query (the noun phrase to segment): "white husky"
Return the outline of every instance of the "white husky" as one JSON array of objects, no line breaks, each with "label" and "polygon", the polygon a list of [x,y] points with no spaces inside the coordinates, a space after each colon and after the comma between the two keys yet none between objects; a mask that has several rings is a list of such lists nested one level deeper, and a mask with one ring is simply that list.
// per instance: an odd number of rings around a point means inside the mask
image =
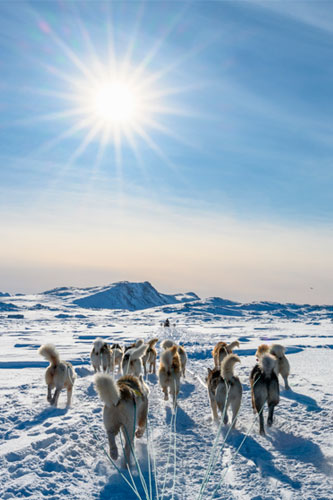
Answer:
[{"label": "white husky", "polygon": [[290,390],[290,385],[289,387],[288,379],[290,372],[290,365],[288,360],[285,355],[285,347],[279,344],[273,344],[270,346],[266,344],[261,344],[258,348],[256,354],[258,361],[263,355],[268,353],[272,355],[276,358],[277,362],[275,369],[277,375],[280,374],[284,381],[286,390]]},{"label": "white husky", "polygon": [[[63,388],[67,388],[67,406],[71,405],[72,391],[76,376],[75,371],[71,363],[65,361],[61,361],[56,347],[52,344],[46,344],[39,347],[38,353],[49,361],[50,364],[45,373],[45,379],[48,389],[47,400],[52,405],[57,406],[59,396],[60,392]],[[52,391],[55,387],[55,391],[52,397]]]},{"label": "white husky", "polygon": [[93,367],[95,372],[100,371],[106,372],[113,371],[113,360],[110,349],[107,343],[101,338],[97,338],[93,343],[93,347],[90,354],[91,363]]}]

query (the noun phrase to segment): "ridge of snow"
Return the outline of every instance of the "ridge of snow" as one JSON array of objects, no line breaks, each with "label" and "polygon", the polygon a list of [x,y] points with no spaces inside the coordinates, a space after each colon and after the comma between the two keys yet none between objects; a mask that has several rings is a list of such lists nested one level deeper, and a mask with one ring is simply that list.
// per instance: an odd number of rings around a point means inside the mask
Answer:
[{"label": "ridge of snow", "polygon": [[121,281],[105,287],[100,291],[88,296],[74,300],[73,303],[83,308],[106,309],[123,309],[132,311],[145,309],[164,305],[190,301],[200,299],[197,295],[191,292],[184,294],[169,295],[158,292],[148,281],[142,282],[135,282]]}]

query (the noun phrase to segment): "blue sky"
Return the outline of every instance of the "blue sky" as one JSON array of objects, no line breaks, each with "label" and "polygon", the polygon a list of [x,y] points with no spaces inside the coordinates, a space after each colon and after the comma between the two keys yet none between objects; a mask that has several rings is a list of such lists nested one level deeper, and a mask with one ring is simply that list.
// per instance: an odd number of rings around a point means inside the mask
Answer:
[{"label": "blue sky", "polygon": [[[0,132],[0,196],[4,242],[0,255],[3,291],[38,291],[46,287],[67,284],[86,286],[122,279],[141,280],[148,279],[162,291],[192,290],[202,295],[217,295],[246,300],[259,299],[329,302],[332,240],[332,91],[333,7],[331,2],[226,2],[60,2],[8,2],[0,2],[1,127]],[[118,144],[113,135],[101,146],[103,127],[94,137],[91,122],[79,129],[83,116],[72,89],[95,76],[101,81],[98,68],[109,68],[116,60],[117,69],[126,61],[125,81],[141,70],[143,81],[152,80],[152,121],[141,116],[140,133],[134,130],[131,143],[122,131]]]}]

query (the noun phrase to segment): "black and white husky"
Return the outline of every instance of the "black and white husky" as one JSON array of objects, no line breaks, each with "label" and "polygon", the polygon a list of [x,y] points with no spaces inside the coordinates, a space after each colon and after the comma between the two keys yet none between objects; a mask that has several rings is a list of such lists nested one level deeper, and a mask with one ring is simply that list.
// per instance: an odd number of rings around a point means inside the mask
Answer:
[{"label": "black and white husky", "polygon": [[234,354],[228,354],[222,361],[220,369],[215,368],[212,370],[208,368],[208,374],[206,379],[211,408],[212,412],[212,416],[215,421],[219,421],[218,409],[224,417],[224,424],[228,424],[228,409],[231,405],[232,413],[232,425],[235,426],[237,417],[241,403],[242,393],[242,386],[238,377],[234,375],[233,370],[235,363],[241,362],[240,361],[239,357]]},{"label": "black and white husky", "polygon": [[275,407],[279,402],[279,384],[277,374],[278,369],[276,358],[270,354],[264,354],[259,358],[259,362],[254,367],[251,372],[250,378],[253,410],[259,414],[259,420],[260,434],[265,435],[263,411],[265,403],[267,402],[268,408],[267,426],[271,426],[273,422],[273,415]]}]

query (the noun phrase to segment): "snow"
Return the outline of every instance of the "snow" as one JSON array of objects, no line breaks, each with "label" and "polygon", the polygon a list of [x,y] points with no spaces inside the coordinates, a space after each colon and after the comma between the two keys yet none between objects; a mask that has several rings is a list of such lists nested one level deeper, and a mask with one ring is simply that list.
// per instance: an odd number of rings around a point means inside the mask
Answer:
[{"label": "snow", "polygon": [[[106,456],[107,440],[102,421],[102,404],[95,391],[89,357],[92,342],[97,337],[124,344],[140,338],[148,339],[158,336],[157,350],[163,338],[171,338],[185,346],[188,356],[188,373],[182,381],[178,408],[174,415],[170,402],[164,402],[156,375],[149,375],[149,440],[146,435],[135,443],[138,460],[149,489],[149,467],[147,447],[151,450],[149,456],[156,459],[156,476],[160,500],[162,491],[164,500],[197,500],[207,470],[218,428],[211,420],[207,391],[204,381],[208,367],[213,367],[211,351],[216,342],[240,339],[240,348],[235,351],[242,361],[235,369],[243,385],[243,398],[236,429],[232,431],[228,426],[223,427],[216,446],[216,457],[202,498],[254,500],[266,499],[301,500],[332,499],[333,479],[332,363],[333,359],[332,306],[312,306],[263,302],[246,304],[215,298],[201,300],[189,293],[190,302],[161,305],[139,310],[82,308],[72,302],[76,299],[96,295],[110,286],[86,289],[64,288],[33,295],[2,297],[3,303],[10,302],[23,317],[9,318],[6,310],[0,313],[0,326],[2,345],[0,358],[1,388],[0,425],[0,498],[4,500],[22,498],[57,500],[64,499],[132,499],[137,498]],[[290,384],[293,391],[286,391],[281,384],[281,400],[276,408],[274,424],[265,437],[259,435],[257,421],[252,412],[248,376],[254,364],[256,347],[263,342],[281,343],[285,346],[291,369]],[[63,359],[73,362],[78,376],[74,388],[72,408],[65,409],[66,395],[61,393],[58,408],[51,408],[47,402],[44,372],[47,364],[37,353],[38,347],[47,341],[56,344]],[[133,465],[132,472],[141,497],[145,497],[138,472]],[[161,326],[166,317],[170,318],[171,328]],[[155,492],[154,476],[151,486]],[[121,471],[129,479],[128,471]],[[221,479],[221,485],[212,496]]]}]

